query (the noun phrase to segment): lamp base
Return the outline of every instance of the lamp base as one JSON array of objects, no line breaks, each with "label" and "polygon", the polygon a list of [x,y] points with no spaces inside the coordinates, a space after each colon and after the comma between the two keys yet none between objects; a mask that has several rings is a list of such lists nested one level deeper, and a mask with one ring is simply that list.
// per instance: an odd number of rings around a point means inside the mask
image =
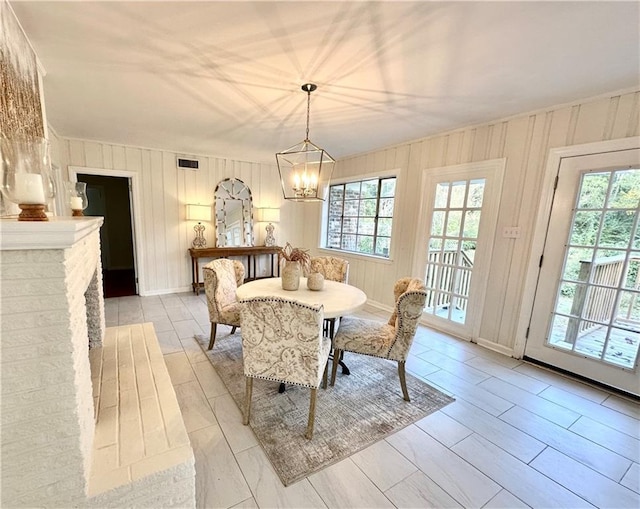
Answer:
[{"label": "lamp base", "polygon": [[72,217],[80,217],[84,216],[83,211],[82,209],[72,209]]},{"label": "lamp base", "polygon": [[274,230],[274,226],[270,223],[265,227],[267,234],[265,240],[265,246],[270,247],[276,246],[276,240],[273,234]]},{"label": "lamp base", "polygon": [[49,220],[45,212],[45,204],[17,204],[21,210],[21,212],[18,217],[18,221],[47,221]]},{"label": "lamp base", "polygon": [[201,223],[199,223],[193,227],[196,234],[195,238],[192,242],[192,248],[205,248],[207,244],[205,239],[203,235],[205,228]]}]

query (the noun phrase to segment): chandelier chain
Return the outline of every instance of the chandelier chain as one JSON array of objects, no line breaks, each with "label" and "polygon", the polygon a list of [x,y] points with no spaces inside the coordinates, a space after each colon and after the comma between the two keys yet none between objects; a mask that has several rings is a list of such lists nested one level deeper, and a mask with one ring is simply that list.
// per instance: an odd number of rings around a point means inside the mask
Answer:
[{"label": "chandelier chain", "polygon": [[307,92],[308,95],[307,100],[307,106],[306,127],[306,136],[305,141],[309,142],[309,128],[310,108],[310,98],[311,90],[308,89]]}]

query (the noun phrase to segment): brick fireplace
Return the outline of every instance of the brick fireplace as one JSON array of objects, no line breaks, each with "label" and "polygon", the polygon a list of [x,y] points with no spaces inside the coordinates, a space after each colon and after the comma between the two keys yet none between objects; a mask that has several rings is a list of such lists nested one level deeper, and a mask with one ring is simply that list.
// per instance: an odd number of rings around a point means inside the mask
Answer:
[{"label": "brick fireplace", "polygon": [[[193,456],[172,386],[151,323],[140,327],[141,333],[127,336],[126,331],[105,330],[99,231],[103,218],[52,218],[47,222],[19,222],[14,219],[0,219],[0,306],[1,458],[2,464],[0,505],[4,507],[96,507],[142,505],[151,497],[155,498],[154,506],[193,506],[195,501],[195,474]],[[121,452],[115,455],[116,462],[103,461],[111,450],[120,451],[131,448],[130,443],[137,443],[138,455],[123,464]],[[112,351],[123,351],[123,344],[138,356],[131,355],[132,362],[112,362]],[[132,438],[126,427],[137,430],[139,436]],[[133,380],[134,393],[122,380]],[[147,436],[154,437],[153,448],[148,446]],[[104,439],[113,428],[111,443]],[[171,424],[171,434],[165,431],[167,421]],[[131,378],[131,374],[149,374]]]}]

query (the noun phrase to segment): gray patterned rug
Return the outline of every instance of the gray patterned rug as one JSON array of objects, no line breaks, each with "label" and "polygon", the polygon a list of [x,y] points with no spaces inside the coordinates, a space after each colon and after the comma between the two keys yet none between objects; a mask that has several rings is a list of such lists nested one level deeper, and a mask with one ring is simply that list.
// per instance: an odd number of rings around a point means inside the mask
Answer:
[{"label": "gray patterned rug", "polygon": [[[287,486],[323,468],[333,464],[407,426],[455,400],[407,373],[407,386],[412,402],[403,401],[396,363],[362,355],[346,354],[346,362],[352,373],[343,376],[339,367],[335,386],[318,390],[314,434],[311,441],[304,439],[309,407],[309,389],[288,384],[284,393],[278,394],[279,383],[254,380],[250,425],[283,484]],[[208,337],[195,336],[240,409],[244,408],[245,382],[242,365],[241,337],[239,331],[234,336],[220,338],[212,351],[207,351]]]}]

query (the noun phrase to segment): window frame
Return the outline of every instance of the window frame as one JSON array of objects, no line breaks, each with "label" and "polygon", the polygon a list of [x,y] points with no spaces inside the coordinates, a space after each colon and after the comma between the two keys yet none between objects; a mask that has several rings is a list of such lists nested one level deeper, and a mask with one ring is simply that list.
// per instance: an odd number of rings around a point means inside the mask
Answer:
[{"label": "window frame", "polygon": [[[381,172],[375,174],[361,175],[332,180],[329,185],[327,198],[324,204],[321,220],[322,222],[320,231],[319,248],[327,251],[331,253],[342,253],[349,256],[372,258],[386,262],[391,262],[393,258],[395,238],[394,231],[394,222],[397,211],[397,206],[398,188],[400,179],[398,169],[393,171]],[[374,217],[374,234],[370,235],[376,240],[377,236],[380,203],[381,181],[391,178],[395,178],[395,188],[393,198],[394,201],[392,215],[390,216],[391,222],[391,233],[389,237],[389,252],[387,256],[373,253],[367,253],[328,246],[329,220],[330,190],[332,186],[341,185],[345,186],[351,183],[360,183],[374,180],[378,180],[378,188],[376,198],[376,214]],[[366,217],[357,215],[356,218]]]}]

